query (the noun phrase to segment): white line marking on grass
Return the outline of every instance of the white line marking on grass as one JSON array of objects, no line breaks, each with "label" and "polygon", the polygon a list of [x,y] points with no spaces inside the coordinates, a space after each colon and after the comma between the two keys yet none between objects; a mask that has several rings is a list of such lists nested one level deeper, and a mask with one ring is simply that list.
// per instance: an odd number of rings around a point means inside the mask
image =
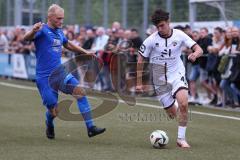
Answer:
[{"label": "white line marking on grass", "polygon": [[[214,117],[225,118],[226,119],[239,120],[240,122],[240,117],[228,116],[216,114],[203,112],[193,111],[191,111],[191,113],[198,114],[198,115],[202,115]],[[145,107],[145,106],[153,108],[164,108],[156,105],[153,105],[141,103],[137,103],[136,105]]]},{"label": "white line marking on grass", "polygon": [[215,114],[203,112],[193,111],[190,112],[196,114],[200,115],[204,115],[209,116],[222,118],[236,120],[240,120],[240,118],[238,117],[231,116],[227,116]]},{"label": "white line marking on grass", "polygon": [[37,91],[37,88],[35,87],[31,87],[23,85],[13,84],[4,82],[0,82],[0,85],[10,87],[22,89],[30,90]]},{"label": "white line marking on grass", "polygon": [[[228,116],[216,114],[203,112],[193,111],[190,112],[195,114],[207,116],[214,117],[229,119],[234,120],[239,120],[240,122],[240,117]],[[37,91],[37,88],[35,87],[31,87],[23,85],[13,84],[4,82],[0,82],[0,85],[10,87],[22,89]],[[148,104],[142,103],[136,103],[137,106],[147,107],[154,108],[162,108],[160,109],[164,108],[161,106]],[[123,100],[119,100],[120,103],[126,104]],[[88,97],[90,98],[97,99],[94,97]]]}]

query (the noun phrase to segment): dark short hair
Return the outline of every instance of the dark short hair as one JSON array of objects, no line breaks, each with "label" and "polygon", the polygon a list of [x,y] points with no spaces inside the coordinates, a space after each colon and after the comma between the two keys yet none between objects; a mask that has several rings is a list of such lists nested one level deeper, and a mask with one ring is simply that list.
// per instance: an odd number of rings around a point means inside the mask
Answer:
[{"label": "dark short hair", "polygon": [[154,25],[157,26],[157,23],[158,25],[161,21],[165,21],[169,20],[169,13],[165,11],[162,10],[162,9],[159,9],[155,10],[155,11],[151,17],[151,20]]},{"label": "dark short hair", "polygon": [[185,29],[191,29],[190,25],[186,24],[184,28]]},{"label": "dark short hair", "polygon": [[199,29],[201,30],[205,30],[208,34],[208,29],[206,27],[202,27],[202,28]]},{"label": "dark short hair", "polygon": [[137,32],[138,34],[138,30],[135,28],[133,28],[132,27],[131,32]]},{"label": "dark short hair", "polygon": [[173,28],[175,29],[184,30],[184,27],[180,25],[178,25]]},{"label": "dark short hair", "polygon": [[220,33],[223,33],[224,31],[221,27],[217,27],[213,29],[216,30]]}]

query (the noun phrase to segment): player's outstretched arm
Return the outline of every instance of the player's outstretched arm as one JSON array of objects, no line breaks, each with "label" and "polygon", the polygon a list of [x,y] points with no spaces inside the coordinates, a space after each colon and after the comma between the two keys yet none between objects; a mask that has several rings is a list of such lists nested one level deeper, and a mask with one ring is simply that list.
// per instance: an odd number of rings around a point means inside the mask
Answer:
[{"label": "player's outstretched arm", "polygon": [[33,40],[36,32],[40,30],[42,27],[43,23],[41,22],[37,22],[39,23],[34,24],[33,28],[24,35],[24,40]]},{"label": "player's outstretched arm", "polygon": [[200,57],[203,53],[203,51],[201,47],[197,44],[195,44],[192,48],[192,49],[194,52],[189,55],[188,58],[189,60],[193,62],[197,60],[196,59]]},{"label": "player's outstretched arm", "polygon": [[83,54],[87,54],[91,55],[96,56],[95,53],[96,52],[88,51],[86,50],[81,47],[76,45],[72,42],[68,40],[68,41],[64,46],[65,48],[71,51]]}]

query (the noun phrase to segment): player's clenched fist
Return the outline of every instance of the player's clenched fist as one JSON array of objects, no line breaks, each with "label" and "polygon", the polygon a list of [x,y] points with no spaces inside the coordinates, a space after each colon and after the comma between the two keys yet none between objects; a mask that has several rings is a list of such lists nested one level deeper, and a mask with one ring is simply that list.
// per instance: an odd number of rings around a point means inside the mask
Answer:
[{"label": "player's clenched fist", "polygon": [[196,54],[192,53],[188,56],[188,60],[192,61],[190,62],[195,62],[198,57],[197,58]]},{"label": "player's clenched fist", "polygon": [[96,51],[87,51],[87,54],[92,56],[96,58],[97,58],[96,53]]},{"label": "player's clenched fist", "polygon": [[41,22],[39,22],[35,24],[34,23],[33,30],[35,32],[39,31],[42,27],[43,23]]},{"label": "player's clenched fist", "polygon": [[25,34],[24,36],[24,40],[29,40],[29,41],[34,39],[35,33],[39,31],[43,26],[44,23],[40,22],[39,22],[35,24],[34,24],[32,29]]}]

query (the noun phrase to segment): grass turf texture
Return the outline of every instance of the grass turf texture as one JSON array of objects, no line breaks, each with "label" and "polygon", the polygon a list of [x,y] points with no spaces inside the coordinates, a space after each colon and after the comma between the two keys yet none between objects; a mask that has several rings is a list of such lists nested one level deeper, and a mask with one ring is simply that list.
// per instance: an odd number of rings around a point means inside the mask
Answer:
[{"label": "grass turf texture", "polygon": [[[40,97],[37,91],[19,89],[0,85],[0,95],[1,99],[0,108],[0,160],[15,160],[23,159],[40,160],[44,159],[59,160],[66,159],[70,160],[77,159],[91,159],[98,160],[102,159],[107,160],[119,159],[123,160],[136,159],[142,160],[151,159],[163,159],[174,160],[179,159],[190,160],[205,159],[209,160],[224,159],[238,159],[240,156],[240,121],[203,115],[191,114],[191,118],[187,132],[188,141],[193,147],[188,150],[184,150],[176,147],[177,123],[175,120],[171,121],[166,118],[162,109],[151,108],[139,106],[131,107],[122,103],[113,111],[95,120],[97,125],[102,127],[106,127],[107,131],[102,135],[89,139],[87,136],[85,126],[83,122],[68,122],[57,119],[55,124],[56,140],[48,140],[45,136],[45,131],[44,118],[45,110],[41,103]],[[150,144],[149,137],[150,133],[156,129],[160,129],[166,131],[170,139],[169,144],[163,149],[153,149]],[[224,111],[194,106],[190,106],[192,111],[199,111],[208,113],[212,113],[230,116],[240,117],[240,112]],[[20,83],[24,85],[32,86],[31,82],[20,82],[14,80],[10,82],[16,84]],[[158,115],[156,120],[143,117],[150,114]],[[90,99],[92,105],[95,106],[102,100],[94,99]],[[75,102],[71,108],[72,111],[78,113]],[[59,99],[72,99],[71,97],[63,95]],[[1,79],[0,82],[9,82]],[[140,114],[140,118],[135,116]]]}]

